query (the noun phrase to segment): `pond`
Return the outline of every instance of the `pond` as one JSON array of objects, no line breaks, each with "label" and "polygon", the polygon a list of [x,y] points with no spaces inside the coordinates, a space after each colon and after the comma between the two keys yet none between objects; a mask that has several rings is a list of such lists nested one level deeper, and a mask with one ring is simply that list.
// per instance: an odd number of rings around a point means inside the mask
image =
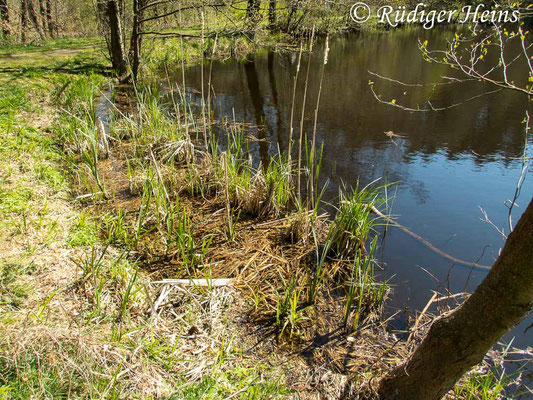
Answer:
[{"label": "pond", "polygon": [[[417,40],[428,40],[430,48],[443,48],[454,27],[427,30],[419,28],[404,28],[382,33],[360,33],[331,39],[329,59],[325,69],[318,117],[317,140],[323,147],[321,182],[329,181],[325,198],[334,202],[342,185],[354,186],[358,180],[363,186],[381,177],[379,184],[396,183],[389,190],[393,215],[397,221],[442,251],[456,258],[489,266],[493,264],[503,243],[502,236],[484,218],[481,207],[497,227],[506,227],[508,210],[504,202],[513,197],[521,169],[521,156],[525,142],[524,118],[526,110],[532,111],[525,96],[508,90],[494,93],[439,112],[408,112],[377,101],[370,90],[369,81],[375,81],[375,91],[385,98],[410,107],[423,106],[428,98],[435,107],[445,107],[494,89],[487,84],[472,82],[441,85],[405,86],[373,76],[369,71],[410,84],[446,82],[442,76],[458,76],[456,72],[445,66],[426,63],[422,58]],[[227,118],[249,123],[256,134],[265,139],[254,148],[256,158],[264,161],[279,149],[287,150],[292,100],[292,90],[298,58],[298,52],[277,51],[260,53],[246,61],[229,60],[213,62],[212,70],[213,110],[216,120]],[[486,275],[487,270],[457,263],[443,257],[398,228],[389,227],[380,248],[381,277],[389,280],[393,287],[390,310],[421,310],[432,295],[431,290],[458,292],[473,291]],[[308,135],[312,133],[324,42],[319,40],[311,60],[304,128]],[[533,195],[533,175],[529,171],[512,218],[516,222]],[[192,67],[185,70],[185,80],[191,96],[198,98],[201,85],[201,67]],[[296,95],[295,118],[295,136],[298,132],[307,59],[304,55]],[[530,346],[533,329],[524,334],[524,330],[532,321],[531,317],[514,330],[515,345]],[[517,67],[512,73],[527,77],[526,71]],[[405,322],[405,315],[394,322],[399,326]],[[204,83],[210,70],[208,64],[204,69]],[[398,136],[386,136],[391,131]]]}]

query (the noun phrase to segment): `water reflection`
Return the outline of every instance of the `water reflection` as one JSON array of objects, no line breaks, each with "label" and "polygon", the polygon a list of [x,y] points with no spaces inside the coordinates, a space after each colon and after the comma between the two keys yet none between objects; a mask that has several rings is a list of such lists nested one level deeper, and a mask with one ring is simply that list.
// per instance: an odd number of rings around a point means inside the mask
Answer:
[{"label": "water reflection", "polygon": [[[435,107],[458,103],[494,88],[476,81],[450,85],[406,87],[372,77],[368,70],[405,82],[443,82],[442,76],[453,76],[456,72],[445,67],[424,62],[417,45],[418,40],[428,40],[432,48],[442,47],[453,31],[449,29],[422,30],[412,28],[377,34],[360,34],[331,40],[329,61],[326,66],[317,131],[317,141],[325,146],[321,182],[331,181],[325,198],[335,200],[342,182],[352,185],[359,180],[363,185],[381,177],[383,183],[396,182],[393,212],[401,223],[455,257],[492,266],[503,243],[499,234],[481,219],[479,206],[483,207],[497,226],[504,226],[507,212],[504,201],[513,195],[521,164],[515,158],[521,155],[524,142],[523,114],[530,107],[525,96],[509,91],[502,91],[441,112],[411,113],[378,103],[369,89],[369,79],[375,82],[375,90],[386,99],[393,99],[411,107],[422,106],[429,99]],[[254,148],[255,156],[264,163],[280,148],[287,149],[293,83],[298,55],[294,53],[263,53],[245,62],[231,61],[215,63],[213,67],[214,111],[216,119],[232,118],[252,124],[260,140]],[[393,229],[388,232],[382,249],[384,273],[395,285],[393,305],[422,308],[431,295],[429,291],[443,285],[456,292],[475,289],[487,272],[450,263],[400,231]],[[318,89],[322,44],[318,43],[311,59],[311,70],[304,126],[305,132],[312,133],[313,111]],[[194,88],[200,88],[200,68],[191,68],[186,71],[186,81]],[[533,194],[532,176],[525,183],[519,203],[524,207]],[[295,115],[301,114],[304,87],[301,77],[296,94]],[[521,329],[516,344],[528,343]],[[305,71],[307,59],[303,56],[301,72]],[[519,218],[522,208],[515,210],[514,221]],[[402,136],[387,137],[387,130]]]}]

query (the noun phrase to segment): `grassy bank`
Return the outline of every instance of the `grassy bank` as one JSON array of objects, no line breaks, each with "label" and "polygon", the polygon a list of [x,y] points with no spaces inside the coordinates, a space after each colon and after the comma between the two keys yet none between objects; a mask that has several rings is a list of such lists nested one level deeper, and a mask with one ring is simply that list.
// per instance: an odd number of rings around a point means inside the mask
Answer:
[{"label": "grassy bank", "polygon": [[[283,239],[288,228],[299,236],[299,224],[309,221],[298,214],[287,214],[292,188],[276,183],[286,174],[283,160],[274,161],[264,172],[248,163],[244,133],[238,125],[229,130],[231,148],[220,152],[214,142],[196,141],[192,113],[179,122],[166,116],[156,94],[143,91],[136,115],[114,119],[107,156],[102,148],[95,117],[95,102],[109,81],[94,49],[85,49],[73,54],[21,55],[9,59],[2,76],[2,226],[2,289],[1,394],[6,398],[55,397],[124,398],[135,394],[140,398],[222,398],[233,395],[243,398],[280,397],[294,392],[335,393],[345,389],[344,374],[318,373],[314,363],[281,350],[312,339],[311,327],[322,299],[315,293],[311,302],[307,290],[294,283],[303,278],[317,290],[325,285],[322,272],[308,271],[316,263],[318,247],[307,230],[305,245]],[[176,285],[165,279],[196,278],[208,283]],[[218,277],[232,278],[232,285],[215,288]],[[334,321],[342,325],[342,302],[337,300],[333,311],[341,311]],[[325,374],[328,384],[308,385],[308,379],[318,380]],[[307,260],[291,271],[295,255]]]},{"label": "grassy bank", "polygon": [[[160,398],[185,399],[343,398],[371,396],[372,386],[382,374],[401,362],[419,339],[420,331],[407,343],[388,330],[381,314],[388,287],[374,278],[376,242],[373,231],[378,223],[369,210],[385,205],[381,189],[372,186],[342,193],[337,213],[325,219],[319,211],[319,190],[297,192],[297,179],[304,189],[315,183],[319,162],[305,151],[300,174],[284,153],[273,157],[268,166],[250,162],[250,149],[257,143],[240,121],[226,120],[222,139],[213,138],[208,110],[183,102],[183,88],[172,87],[174,95],[163,96],[153,85],[141,84],[133,94],[135,102],[117,106],[107,127],[98,121],[97,105],[111,83],[101,46],[76,49],[72,43],[65,48],[53,43],[44,52],[11,50],[3,56],[0,96],[0,247],[0,398]],[[472,372],[455,390],[455,398],[499,398],[507,381],[504,373],[487,365]],[[189,43],[192,62],[197,50]]]},{"label": "grassy bank", "polygon": [[242,350],[235,345],[231,326],[220,328],[225,310],[233,303],[228,294],[190,289],[178,308],[172,308],[170,318],[146,318],[146,292],[143,288],[147,278],[135,262],[126,257],[123,250],[108,245],[101,239],[99,215],[81,204],[72,197],[70,174],[66,173],[68,156],[60,139],[65,126],[65,114],[74,118],[77,109],[92,109],[91,94],[108,81],[105,77],[72,71],[58,72],[57,67],[77,66],[80,60],[90,56],[84,50],[73,55],[45,59],[27,57],[25,62],[18,58],[9,66],[14,72],[2,74],[0,127],[2,131],[1,171],[2,187],[0,200],[2,217],[0,232],[2,237],[1,276],[2,339],[0,344],[1,398],[132,398],[152,398],[170,395],[180,398],[224,397],[240,390],[259,398],[265,395],[288,392],[281,383],[282,373],[268,380],[263,377],[273,368],[257,366],[245,358],[234,359]]}]

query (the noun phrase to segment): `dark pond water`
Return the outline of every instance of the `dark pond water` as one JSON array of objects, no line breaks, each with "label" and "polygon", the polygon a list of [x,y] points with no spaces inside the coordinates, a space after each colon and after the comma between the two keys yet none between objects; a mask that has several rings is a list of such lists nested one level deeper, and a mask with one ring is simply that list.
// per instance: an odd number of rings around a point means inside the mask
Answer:
[{"label": "dark pond water", "polygon": [[[369,89],[368,80],[374,81],[376,90],[386,98],[413,107],[429,98],[435,107],[450,105],[492,89],[488,86],[477,82],[438,86],[405,87],[370,76],[369,70],[404,82],[417,83],[443,82],[442,76],[452,76],[455,72],[446,67],[424,63],[418,48],[418,39],[428,39],[431,47],[442,48],[454,28],[428,30],[405,29],[379,34],[359,34],[330,40],[329,60],[325,69],[317,131],[318,142],[324,145],[321,181],[329,180],[327,199],[334,200],[342,182],[352,186],[359,180],[363,185],[381,177],[381,183],[397,182],[392,211],[400,223],[454,257],[491,266],[504,242],[499,233],[482,219],[481,206],[498,227],[506,227],[507,211],[504,202],[513,196],[522,164],[514,158],[521,156],[525,138],[523,120],[529,105],[525,96],[508,91],[486,96],[458,107],[439,112],[412,113],[379,103]],[[247,62],[231,60],[213,63],[214,114],[217,119],[232,118],[233,110],[237,120],[249,122],[258,135],[268,140],[255,148],[257,157],[264,160],[279,147],[283,150],[287,148],[292,97],[293,78],[296,70],[297,54],[284,52],[260,53]],[[451,292],[473,291],[488,271],[454,263],[429,249],[397,228],[389,228],[381,247],[382,278],[389,278],[394,287],[391,304],[392,311],[422,309],[434,291],[448,287]],[[312,59],[304,131],[311,133],[318,88],[323,44],[319,43]],[[530,170],[512,218],[516,221],[533,195],[533,177]],[[533,329],[524,335],[524,329],[532,322],[532,317],[514,330],[515,345],[532,345]],[[186,81],[192,93],[200,90],[201,70],[196,67],[186,70]],[[301,78],[297,92],[296,121],[300,114],[304,86]],[[403,136],[390,139],[384,131],[392,131]],[[528,76],[518,68],[512,72]],[[305,60],[301,68],[305,73]],[[208,65],[205,72],[207,82]]]}]

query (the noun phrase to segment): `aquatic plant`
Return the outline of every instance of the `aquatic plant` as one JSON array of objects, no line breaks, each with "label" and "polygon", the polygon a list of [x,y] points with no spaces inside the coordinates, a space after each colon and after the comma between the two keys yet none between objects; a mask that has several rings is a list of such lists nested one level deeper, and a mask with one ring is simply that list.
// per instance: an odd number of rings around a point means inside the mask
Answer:
[{"label": "aquatic plant", "polygon": [[373,214],[373,208],[378,208],[387,203],[386,192],[386,186],[378,186],[373,182],[360,189],[358,184],[351,192],[347,193],[341,189],[339,199],[340,204],[338,208],[334,219],[328,231],[328,241],[331,242],[331,249],[336,256],[350,258],[356,255],[358,249],[363,249],[371,231],[376,227],[381,219]]},{"label": "aquatic plant", "polygon": [[360,323],[361,317],[364,313],[369,314],[374,310],[379,311],[383,304],[388,290],[387,282],[378,283],[375,281],[374,268],[375,261],[374,258],[378,238],[377,236],[372,240],[368,254],[363,254],[362,250],[358,249],[352,265],[352,269],[346,293],[343,322],[346,327],[352,311],[355,313],[351,327],[351,331],[356,331]]}]

